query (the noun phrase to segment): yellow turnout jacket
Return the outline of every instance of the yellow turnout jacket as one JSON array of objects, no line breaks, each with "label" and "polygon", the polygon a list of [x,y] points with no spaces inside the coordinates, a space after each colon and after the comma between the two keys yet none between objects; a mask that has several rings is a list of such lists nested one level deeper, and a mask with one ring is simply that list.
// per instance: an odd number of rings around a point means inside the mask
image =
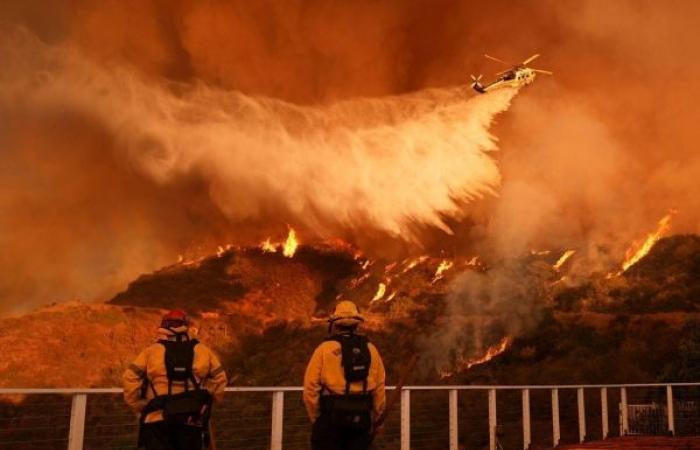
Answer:
[{"label": "yellow turnout jacket", "polygon": [[[346,385],[342,361],[341,344],[337,341],[330,340],[324,342],[317,347],[312,356],[305,371],[303,398],[310,420],[314,422],[320,414],[320,396],[326,394],[344,394]],[[380,354],[373,344],[369,342],[368,346],[370,351],[371,359],[369,374],[367,380],[367,390],[371,393],[373,401],[373,413],[375,418],[383,412],[386,403],[385,388],[385,370]],[[350,393],[362,393],[363,382],[352,382],[350,386]]]},{"label": "yellow turnout jacket", "polygon": [[[153,391],[159,396],[168,394],[168,381],[165,360],[165,348],[162,344],[154,343],[143,350],[123,374],[124,397],[127,404],[133,411],[139,414],[151,399],[155,397]],[[204,344],[198,343],[194,348],[193,374],[201,387],[208,390],[217,402],[222,399],[227,381],[224,369],[216,355]],[[146,424],[163,420],[162,411],[155,411],[145,418]],[[161,327],[158,331],[160,339],[175,340],[174,333]],[[184,382],[173,382],[172,393],[176,394],[184,391]],[[145,379],[149,384],[144,392],[143,388]],[[190,382],[189,389],[194,389]],[[174,330],[179,332],[184,331],[184,326],[182,330]]]}]

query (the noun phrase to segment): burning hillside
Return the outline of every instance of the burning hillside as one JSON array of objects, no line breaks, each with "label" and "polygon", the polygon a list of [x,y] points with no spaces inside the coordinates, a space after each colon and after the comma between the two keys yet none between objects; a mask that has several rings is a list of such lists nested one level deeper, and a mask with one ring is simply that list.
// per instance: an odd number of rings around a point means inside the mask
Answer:
[{"label": "burning hillside", "polygon": [[[489,264],[475,256],[459,258],[425,255],[396,261],[368,258],[346,243],[299,245],[291,256],[283,254],[284,242],[256,247],[223,247],[217,254],[194,261],[183,261],[138,278],[106,305],[75,304],[55,307],[19,318],[3,320],[0,344],[10,351],[0,371],[1,384],[50,385],[113,385],[136,349],[150,340],[162,309],[177,307],[193,312],[200,335],[217,349],[233,368],[235,384],[277,383],[296,384],[306,362],[306,354],[324,334],[323,318],[338,299],[352,299],[366,312],[368,332],[379,345],[391,350],[400,340],[402,349],[386,356],[392,372],[411,351],[420,353],[423,363],[422,377],[431,381],[461,377],[506,376],[492,371],[501,359],[512,365],[533,352],[541,355],[557,348],[556,358],[566,358],[585,342],[576,342],[575,333],[594,325],[605,336],[611,329],[616,314],[640,318],[626,326],[631,330],[661,320],[673,335],[686,320],[654,316],[660,312],[682,312],[689,317],[698,309],[700,238],[696,236],[675,236],[659,240],[649,253],[619,277],[609,278],[602,273],[574,286],[558,280],[571,268],[572,252],[534,252],[504,266]],[[273,371],[260,358],[285,361],[290,371]],[[541,340],[554,339],[571,346],[567,351],[559,345],[549,348]],[[65,344],[85,350],[67,355],[59,350]],[[546,336],[553,327],[559,329],[560,338]],[[45,361],[34,371],[31,361]],[[75,374],[74,367],[84,367],[83,375]],[[544,367],[542,376],[553,377]],[[62,355],[53,361],[51,355]]]},{"label": "burning hillside", "polygon": [[[0,367],[0,382],[17,382],[15,373],[48,383],[112,384],[134,348],[145,342],[161,309],[181,306],[197,316],[199,330],[238,370],[235,383],[296,383],[307,351],[323,334],[322,320],[337,300],[352,299],[367,313],[367,329],[383,348],[402,348],[389,356],[390,367],[398,367],[405,353],[421,353],[425,379],[500,375],[490,369],[536,357],[544,365],[584,350],[594,335],[614,330],[613,347],[630,354],[642,352],[622,336],[659,314],[693,314],[696,309],[700,164],[695,114],[698,91],[696,3],[682,0],[677,8],[631,1],[519,4],[503,0],[488,2],[479,15],[465,2],[336,2],[321,8],[314,2],[167,2],[148,0],[138,3],[17,0],[0,3],[0,249],[0,313],[4,318],[0,344],[14,353]],[[534,52],[555,75],[519,89],[519,82],[477,95],[469,89],[468,74],[499,72],[482,53],[520,61]],[[62,365],[80,365],[81,357],[100,370],[68,379]],[[78,298],[97,303],[58,306],[22,316],[40,304]],[[62,346],[84,343],[90,350],[58,360]],[[504,82],[529,72],[521,65],[496,75]],[[270,355],[288,364],[271,374]],[[56,370],[53,376],[41,361],[44,351]],[[667,89],[674,73],[683,89]],[[659,375],[646,367],[637,373]],[[638,321],[619,318],[643,314]]]}]

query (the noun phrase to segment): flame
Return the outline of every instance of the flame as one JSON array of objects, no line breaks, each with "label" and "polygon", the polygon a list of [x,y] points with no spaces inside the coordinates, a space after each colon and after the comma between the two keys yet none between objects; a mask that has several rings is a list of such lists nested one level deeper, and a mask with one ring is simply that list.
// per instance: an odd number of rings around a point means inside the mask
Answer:
[{"label": "flame", "polygon": [[553,266],[554,271],[559,271],[561,267],[565,264],[568,259],[576,253],[576,251],[574,250],[566,250]]},{"label": "flame", "polygon": [[222,257],[226,250],[225,249],[225,248],[220,245],[219,245],[216,253],[217,257]]},{"label": "flame", "polygon": [[439,265],[436,270],[432,283],[434,283],[443,278],[446,271],[448,271],[453,266],[453,262],[448,260],[443,260]]},{"label": "flame", "polygon": [[263,253],[276,253],[281,248],[282,252],[285,257],[292,258],[295,254],[299,244],[295,230],[290,227],[286,240],[282,243],[273,243],[269,237],[259,245]]},{"label": "flame", "polygon": [[386,284],[382,282],[380,282],[376,293],[370,303],[372,303],[382,299],[384,296],[386,292]]},{"label": "flame", "polygon": [[414,268],[428,259],[428,256],[420,256],[420,257],[409,260],[409,261],[404,268],[401,273],[402,274],[403,274],[409,271]]},{"label": "flame", "polygon": [[466,266],[477,267],[481,265],[481,262],[478,255],[473,257],[466,263]]},{"label": "flame", "polygon": [[[485,354],[479,357],[461,361],[458,365],[456,372],[462,372],[467,370],[474,366],[483,364],[491,360],[495,357],[503,353],[508,347],[512,341],[511,337],[506,336],[498,343],[488,348]],[[440,375],[442,379],[452,376],[455,372],[444,370],[442,370]]]},{"label": "flame", "polygon": [[670,231],[671,227],[671,220],[675,211],[671,211],[660,220],[655,231],[647,235],[646,239],[642,243],[636,242],[626,251],[625,260],[622,265],[622,269],[618,274],[618,275],[624,272],[634,265],[647,255],[658,241]]},{"label": "flame", "polygon": [[272,243],[270,238],[267,238],[264,242],[260,244],[260,248],[262,249],[263,253],[276,253],[277,249],[276,245]]},{"label": "flame", "polygon": [[284,242],[282,250],[285,257],[292,258],[297,250],[299,243],[296,237],[296,233],[293,228],[289,228],[289,232],[286,241]]}]

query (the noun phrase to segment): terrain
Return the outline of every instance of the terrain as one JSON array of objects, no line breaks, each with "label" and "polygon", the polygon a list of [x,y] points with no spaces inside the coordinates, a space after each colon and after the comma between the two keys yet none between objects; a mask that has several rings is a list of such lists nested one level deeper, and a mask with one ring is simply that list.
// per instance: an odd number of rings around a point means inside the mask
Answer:
[{"label": "terrain", "polygon": [[121,373],[142,346],[152,341],[162,313],[169,308],[184,308],[192,315],[198,335],[221,355],[235,385],[299,385],[309,354],[326,333],[325,317],[339,298],[357,301],[366,317],[365,330],[384,353],[390,382],[395,382],[402,365],[416,352],[421,355],[421,368],[413,381],[437,383],[551,383],[644,382],[692,377],[693,369],[685,362],[699,341],[695,327],[700,299],[700,236],[679,235],[661,239],[644,258],[621,274],[596,274],[575,282],[567,281],[566,261],[557,267],[562,252],[534,252],[511,263],[509,275],[518,274],[522,279],[507,281],[504,289],[520,291],[500,307],[494,297],[485,299],[492,307],[474,310],[474,296],[462,287],[482,283],[493,289],[489,276],[499,270],[476,258],[446,258],[427,255],[398,261],[370,260],[349,246],[336,243],[300,246],[290,258],[280,248],[239,247],[221,248],[217,255],[178,263],[141,276],[107,303],[66,303],[0,321],[0,343],[5,357],[0,361],[0,386],[29,387],[81,387],[118,386]]}]

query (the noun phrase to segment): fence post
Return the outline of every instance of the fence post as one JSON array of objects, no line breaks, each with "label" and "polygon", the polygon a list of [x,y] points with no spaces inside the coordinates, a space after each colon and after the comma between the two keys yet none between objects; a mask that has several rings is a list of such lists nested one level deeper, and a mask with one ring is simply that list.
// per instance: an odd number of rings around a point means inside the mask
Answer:
[{"label": "fence post", "polygon": [[553,447],[557,447],[560,442],[560,427],[559,406],[559,402],[558,389],[554,387],[551,391],[552,411],[553,438]]},{"label": "fence post", "polygon": [[609,423],[608,410],[607,387],[600,388],[601,404],[602,431],[602,439],[607,439],[609,434]]},{"label": "fence post", "polygon": [[87,394],[75,394],[72,398],[72,403],[70,421],[70,427],[68,445],[68,450],[82,450],[84,442],[85,420],[86,414],[87,398]]},{"label": "fence post", "polygon": [[270,446],[271,450],[282,450],[283,434],[284,397],[284,391],[274,391],[272,395],[272,413],[271,436],[271,442]]},{"label": "fence post", "polygon": [[530,408],[530,393],[529,389],[522,389],[522,414],[523,436],[523,446],[524,450],[529,450],[531,443],[531,431]]},{"label": "fence post", "polygon": [[668,425],[668,429],[671,434],[675,436],[675,428],[674,409],[673,388],[670,384],[666,387],[667,399],[667,403]]},{"label": "fence post", "polygon": [[585,441],[586,435],[586,426],[585,405],[584,388],[578,388],[577,391],[578,416],[579,434],[579,440],[581,443]]},{"label": "fence post", "polygon": [[400,446],[401,450],[410,450],[410,390],[404,388],[401,392],[401,431],[400,436],[401,440],[401,444]]},{"label": "fence post", "polygon": [[458,391],[455,389],[451,389],[449,392],[449,450],[458,450]]},{"label": "fence post", "polygon": [[626,388],[622,387],[620,390],[621,403],[620,408],[620,413],[621,417],[620,424],[620,436],[624,436],[627,435],[629,429],[628,422],[628,414],[627,395]]},{"label": "fence post", "polygon": [[497,428],[497,418],[496,389],[489,389],[488,392],[489,419],[489,450],[496,450]]}]

